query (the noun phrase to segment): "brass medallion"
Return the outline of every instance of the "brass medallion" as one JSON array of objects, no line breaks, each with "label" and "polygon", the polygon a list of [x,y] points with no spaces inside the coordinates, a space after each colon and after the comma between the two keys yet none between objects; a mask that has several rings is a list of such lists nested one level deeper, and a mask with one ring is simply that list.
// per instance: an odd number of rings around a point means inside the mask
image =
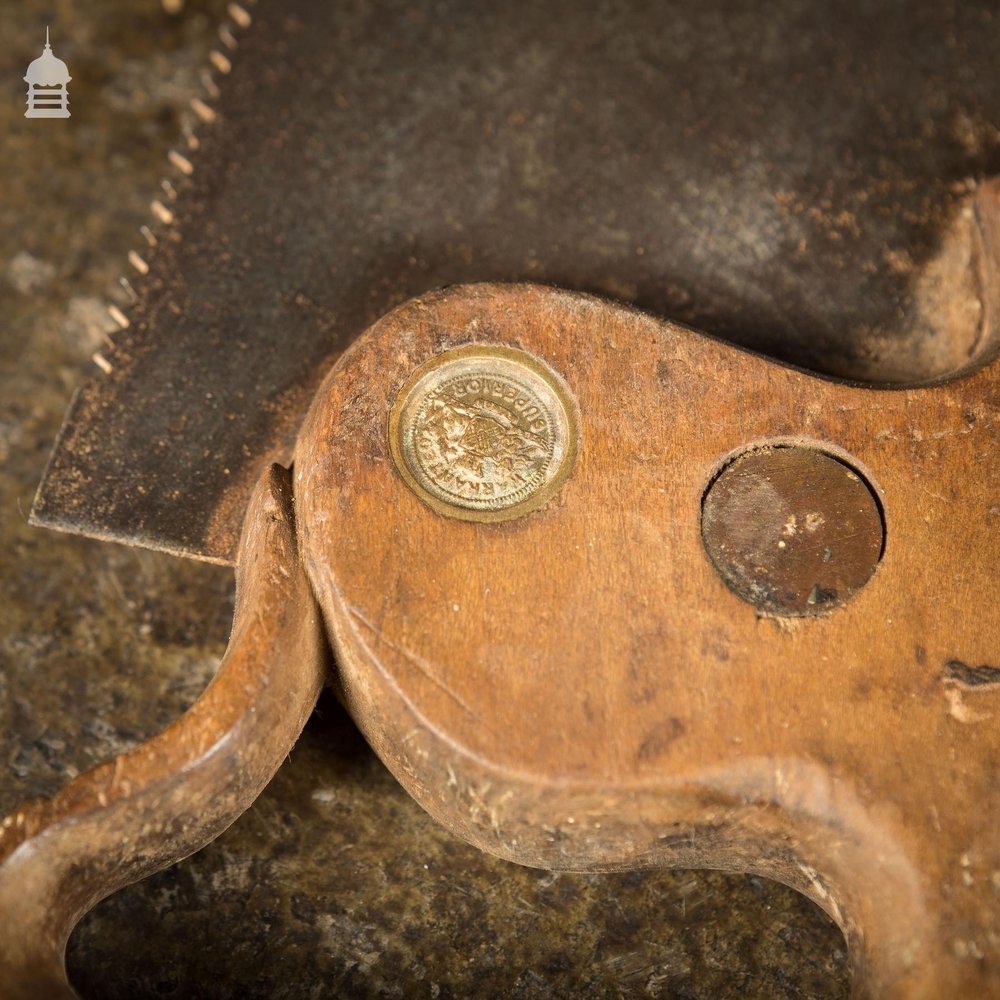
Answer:
[{"label": "brass medallion", "polygon": [[390,448],[397,469],[414,492],[437,512],[466,520],[489,521],[507,520],[541,507],[559,489],[571,471],[578,443],[573,404],[560,379],[547,366],[524,352],[510,348],[476,345],[447,351],[419,367],[401,389],[390,416],[389,433]]}]

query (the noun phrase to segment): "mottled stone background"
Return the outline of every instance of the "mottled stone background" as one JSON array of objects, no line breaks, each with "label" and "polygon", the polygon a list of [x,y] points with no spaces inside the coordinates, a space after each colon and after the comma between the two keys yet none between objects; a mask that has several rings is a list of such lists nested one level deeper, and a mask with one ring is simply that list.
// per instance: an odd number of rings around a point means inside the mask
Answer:
[{"label": "mottled stone background", "polygon": [[[846,996],[848,973],[843,940],[827,919],[802,897],[763,879],[684,871],[586,877],[525,870],[483,855],[441,830],[398,788],[333,701],[326,697],[295,751],[256,805],[218,842],[180,865],[110,898],[87,917],[70,942],[69,973],[86,998],[503,997],[828,998]],[[224,3],[189,3],[173,17],[152,0],[28,1],[0,5],[0,317],[0,814],[28,795],[50,794],[73,776],[154,733],[189,706],[206,683],[223,649],[233,603],[229,571],[32,529],[24,519],[73,386],[110,326],[104,303],[128,301],[117,284],[166,168],[164,156],[187,122]],[[54,50],[71,67],[71,120],[24,120],[24,69],[39,52],[49,23]]]}]

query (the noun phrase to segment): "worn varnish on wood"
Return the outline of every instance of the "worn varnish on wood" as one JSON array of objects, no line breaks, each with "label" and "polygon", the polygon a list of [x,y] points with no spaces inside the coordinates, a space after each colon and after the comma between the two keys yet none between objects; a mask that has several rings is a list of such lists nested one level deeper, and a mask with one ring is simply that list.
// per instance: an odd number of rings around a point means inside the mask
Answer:
[{"label": "worn varnish on wood", "polygon": [[[922,388],[879,390],[822,380],[614,304],[532,285],[458,287],[412,301],[386,317],[348,351],[318,394],[298,444],[295,484],[303,556],[334,642],[341,694],[371,743],[404,785],[437,818],[484,849],[524,864],[586,870],[650,865],[709,866],[762,873],[802,889],[841,924],[852,947],[859,995],[921,997],[1000,995],[1000,784],[1000,691],[955,668],[957,661],[1000,679],[996,534],[1000,521],[1000,366],[982,354],[960,378]],[[388,442],[389,413],[414,370],[446,351],[478,343],[521,350],[558,373],[579,409],[580,451],[569,479],[543,509],[500,523],[468,523],[430,509],[395,469]],[[885,517],[885,551],[871,580],[841,607],[808,619],[768,617],[727,588],[702,547],[701,510],[706,487],[728,459],[754,447],[775,444],[821,449],[858,469],[877,494]]]}]

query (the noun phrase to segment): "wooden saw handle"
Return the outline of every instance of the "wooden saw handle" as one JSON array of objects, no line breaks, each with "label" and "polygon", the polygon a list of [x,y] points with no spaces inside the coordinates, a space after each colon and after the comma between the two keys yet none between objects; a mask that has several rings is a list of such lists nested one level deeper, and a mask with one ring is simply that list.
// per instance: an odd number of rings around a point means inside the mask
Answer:
[{"label": "wooden saw handle", "polygon": [[[1000,365],[989,352],[996,315],[996,187],[980,203],[988,279],[981,355],[951,381],[904,389],[872,389],[816,378],[615,304],[526,284],[457,287],[411,301],[377,323],[344,356],[316,398],[297,445],[295,485],[302,551],[335,648],[343,698],[372,745],[415,798],[449,828],[486,850],[524,864],[583,871],[658,865],[726,868],[768,875],[802,890],[839,922],[851,946],[858,997],[1000,997],[1000,590],[997,561],[1000,512]],[[717,537],[707,520],[720,512],[726,532]],[[803,579],[786,576],[796,559]]]},{"label": "wooden saw handle", "polygon": [[313,707],[327,672],[327,651],[317,608],[297,557],[289,473],[276,465],[259,482],[245,522],[237,573],[237,602],[232,636],[216,676],[193,707],[167,730],[129,752],[78,777],[53,798],[25,802],[0,825],[0,993],[7,1000],[54,1000],[76,996],[65,975],[64,950],[74,925],[99,899],[196,851],[222,833],[257,797],[289,752]]}]

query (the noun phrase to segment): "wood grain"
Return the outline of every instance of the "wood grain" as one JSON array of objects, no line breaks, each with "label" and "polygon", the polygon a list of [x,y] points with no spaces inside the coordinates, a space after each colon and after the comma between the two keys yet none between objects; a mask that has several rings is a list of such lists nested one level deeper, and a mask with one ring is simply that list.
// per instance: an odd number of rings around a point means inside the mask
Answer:
[{"label": "wood grain", "polygon": [[65,976],[64,953],[69,934],[80,917],[106,895],[196,851],[224,831],[258,795],[289,752],[314,705],[327,670],[327,654],[317,608],[297,558],[289,473],[276,465],[262,477],[251,504],[240,547],[236,611],[232,636],[216,677],[192,708],[167,730],[133,750],[77,778],[53,798],[25,802],[0,824],[0,992],[5,1000],[52,1000],[76,997]]},{"label": "wood grain", "polygon": [[[992,338],[996,283],[988,288],[979,354],[949,380],[907,389],[872,389],[821,379],[606,301],[532,285],[461,286],[411,301],[381,320],[348,351],[321,389],[299,440],[295,485],[303,556],[335,645],[342,696],[367,737],[398,778],[433,815],[481,848],[526,865],[588,870],[659,865],[718,867],[766,874],[803,890],[839,922],[852,948],[857,996],[926,997],[1000,996],[1000,683],[1000,630],[996,540],[1000,519],[1000,371]],[[416,368],[444,351],[477,342],[525,350],[561,375],[580,409],[581,447],[573,475],[543,509],[503,524],[467,523],[435,513],[410,491],[388,454],[387,420],[399,391]],[[845,458],[873,485],[886,515],[886,548],[873,579],[845,605],[819,617],[793,620],[762,616],[728,589],[705,556],[700,529],[701,498],[714,475],[734,454],[764,443],[799,444]],[[984,254],[995,252],[995,215],[983,222]]]}]

